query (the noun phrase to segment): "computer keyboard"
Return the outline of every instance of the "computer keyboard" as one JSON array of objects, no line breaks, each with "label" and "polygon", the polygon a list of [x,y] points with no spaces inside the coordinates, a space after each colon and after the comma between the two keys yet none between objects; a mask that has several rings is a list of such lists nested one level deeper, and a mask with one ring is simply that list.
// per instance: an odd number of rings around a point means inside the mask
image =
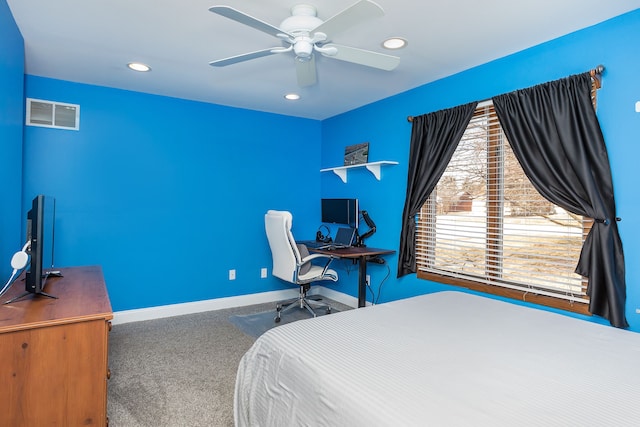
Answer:
[{"label": "computer keyboard", "polygon": [[309,248],[312,249],[330,250],[344,248],[350,247],[349,246],[341,244],[332,243],[328,243],[315,241],[300,241],[297,243],[303,244]]},{"label": "computer keyboard", "polygon": [[299,244],[303,244],[309,248],[312,248],[317,249],[326,247],[331,244],[329,243],[313,240],[306,240],[302,241],[298,241],[297,243]]}]

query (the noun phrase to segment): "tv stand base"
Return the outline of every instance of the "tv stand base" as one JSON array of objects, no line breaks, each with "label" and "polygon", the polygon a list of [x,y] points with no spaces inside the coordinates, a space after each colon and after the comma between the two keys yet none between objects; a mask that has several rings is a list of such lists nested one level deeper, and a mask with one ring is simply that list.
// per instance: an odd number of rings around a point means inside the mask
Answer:
[{"label": "tv stand base", "polygon": [[47,297],[53,299],[58,299],[58,297],[48,294],[44,292],[33,293],[26,291],[21,294],[9,300],[4,303],[6,305],[21,299],[26,296],[31,294],[37,296],[42,296]]}]

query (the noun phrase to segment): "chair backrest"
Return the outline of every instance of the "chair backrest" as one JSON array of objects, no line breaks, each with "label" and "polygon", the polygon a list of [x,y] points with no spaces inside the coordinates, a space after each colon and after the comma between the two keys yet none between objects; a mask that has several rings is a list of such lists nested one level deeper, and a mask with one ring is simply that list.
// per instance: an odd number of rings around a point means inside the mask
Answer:
[{"label": "chair backrest", "polygon": [[265,216],[265,227],[268,240],[272,255],[273,265],[272,272],[273,276],[292,283],[296,283],[296,277],[297,265],[300,260],[300,255],[291,231],[292,221],[292,216],[290,212],[284,211],[269,210]]}]

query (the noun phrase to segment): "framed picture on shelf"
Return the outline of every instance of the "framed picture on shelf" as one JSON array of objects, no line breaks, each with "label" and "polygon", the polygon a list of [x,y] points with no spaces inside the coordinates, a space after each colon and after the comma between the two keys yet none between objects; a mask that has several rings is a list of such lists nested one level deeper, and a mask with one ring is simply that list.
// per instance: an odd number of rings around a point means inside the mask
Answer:
[{"label": "framed picture on shelf", "polygon": [[363,164],[368,162],[369,147],[369,142],[362,143],[348,146],[345,148],[344,161],[344,165],[347,166],[352,165]]}]

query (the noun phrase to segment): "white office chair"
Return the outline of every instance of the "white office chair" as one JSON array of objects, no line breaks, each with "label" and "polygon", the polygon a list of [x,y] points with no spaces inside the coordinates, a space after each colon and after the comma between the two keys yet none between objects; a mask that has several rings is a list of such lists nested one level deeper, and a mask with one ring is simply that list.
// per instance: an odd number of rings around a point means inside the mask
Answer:
[{"label": "white office chair", "polygon": [[[299,286],[299,295],[296,299],[276,304],[277,315],[274,322],[280,322],[282,313],[296,307],[305,308],[316,318],[314,307],[325,309],[327,313],[331,313],[331,306],[323,302],[307,299],[307,292],[310,288],[312,282],[329,280],[334,282],[338,280],[338,273],[328,267],[334,257],[320,254],[314,254],[308,255],[303,246],[303,256],[291,232],[292,220],[291,212],[269,210],[265,216],[265,228],[272,255],[273,263],[272,275],[285,281]],[[324,261],[322,266],[310,263],[311,261],[320,259]]]}]

